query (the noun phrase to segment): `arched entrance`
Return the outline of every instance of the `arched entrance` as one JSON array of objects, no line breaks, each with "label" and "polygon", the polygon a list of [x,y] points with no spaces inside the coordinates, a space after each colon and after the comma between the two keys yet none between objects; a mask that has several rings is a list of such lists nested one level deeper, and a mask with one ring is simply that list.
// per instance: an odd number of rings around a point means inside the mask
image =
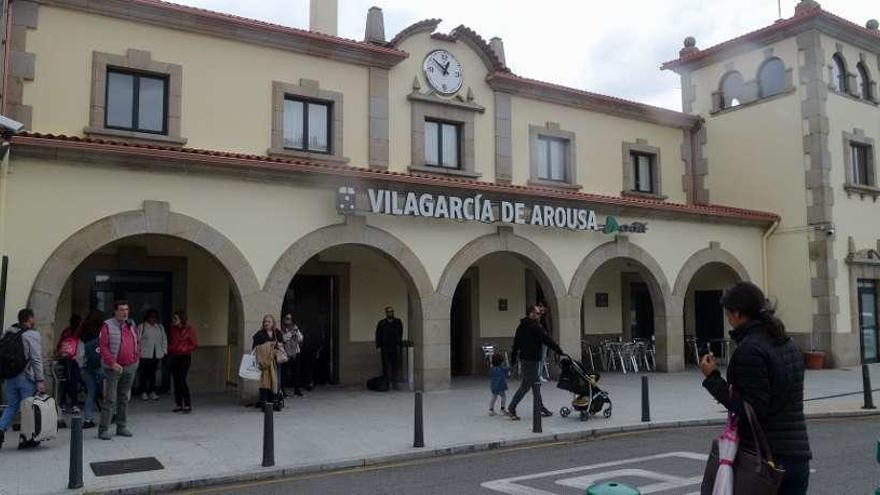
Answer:
[{"label": "arched entrance", "polygon": [[484,365],[481,346],[485,344],[494,345],[506,351],[511,348],[515,329],[527,306],[543,300],[549,308],[549,321],[545,322],[555,340],[566,334],[564,326],[570,321],[564,283],[555,266],[547,254],[532,242],[516,235],[509,229],[501,228],[497,234],[484,236],[470,242],[455,255],[446,267],[438,285],[437,318],[445,318],[445,354],[452,375],[464,375],[484,372]]},{"label": "arched entrance", "polygon": [[34,310],[48,350],[53,345],[71,313],[83,313],[93,308],[110,311],[113,299],[124,297],[131,299],[132,317],[139,322],[145,309],[158,309],[166,326],[173,310],[186,310],[201,333],[201,346],[193,360],[193,391],[221,391],[228,382],[237,380],[230,371],[232,364],[238,362],[241,331],[252,316],[248,311],[260,290],[252,269],[240,251],[221,233],[197,219],[170,211],[168,203],[145,201],[143,210],[123,212],[100,220],[73,234],[57,248],[39,272],[29,298],[29,304]]},{"label": "arched entrance", "polygon": [[[403,242],[383,230],[367,225],[362,217],[347,217],[346,223],[322,228],[303,237],[290,246],[275,264],[264,286],[271,314],[291,313],[305,335],[304,349],[317,353],[313,361],[310,355],[304,365],[308,367],[306,379],[312,378],[315,383],[363,384],[367,379],[381,373],[381,360],[374,343],[376,323],[383,317],[385,306],[392,306],[404,325],[404,339],[414,343],[413,378],[417,386],[424,386],[426,361],[424,351],[426,344],[423,329],[424,304],[431,298],[433,287],[423,265]],[[315,341],[322,344],[320,349],[315,349]],[[247,331],[250,336],[257,327]]]},{"label": "arched entrance", "polygon": [[710,247],[694,253],[684,264],[676,280],[674,293],[677,301],[682,301],[684,318],[683,323],[686,361],[693,364],[697,362],[701,353],[711,349],[717,356],[725,357],[727,350],[724,341],[728,327],[720,304],[720,300],[724,290],[739,281],[749,281],[750,277],[745,268],[733,255],[723,249],[715,242]]},{"label": "arched entrance", "polygon": [[618,236],[614,241],[599,246],[586,256],[575,273],[569,291],[570,298],[578,301],[582,308],[580,326],[586,341],[606,339],[628,341],[639,338],[654,341],[656,345],[658,370],[673,371],[683,368],[680,315],[670,314],[670,301],[671,291],[661,267],[653,257],[640,247],[631,243],[624,236]]}]

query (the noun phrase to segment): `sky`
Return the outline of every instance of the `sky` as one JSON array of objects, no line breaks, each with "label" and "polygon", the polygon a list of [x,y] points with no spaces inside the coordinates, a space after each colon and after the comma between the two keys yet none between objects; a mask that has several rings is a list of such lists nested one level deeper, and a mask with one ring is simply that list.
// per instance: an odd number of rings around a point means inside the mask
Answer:
[{"label": "sky", "polygon": [[[770,24],[778,18],[778,1],[781,5],[783,17],[791,17],[798,0],[543,0],[538,2],[494,0],[339,0],[339,36],[363,40],[367,10],[375,4],[383,9],[387,39],[414,22],[428,18],[443,19],[438,31],[448,32],[460,24],[470,27],[487,40],[495,36],[503,38],[508,66],[518,75],[677,110],[681,108],[679,77],[675,73],[658,70],[661,63],[676,58],[685,36],[695,36],[698,47],[705,48]],[[179,3],[305,29],[309,22],[309,0],[171,0]],[[821,0],[824,9],[863,26],[869,18],[880,18],[880,0]]]}]

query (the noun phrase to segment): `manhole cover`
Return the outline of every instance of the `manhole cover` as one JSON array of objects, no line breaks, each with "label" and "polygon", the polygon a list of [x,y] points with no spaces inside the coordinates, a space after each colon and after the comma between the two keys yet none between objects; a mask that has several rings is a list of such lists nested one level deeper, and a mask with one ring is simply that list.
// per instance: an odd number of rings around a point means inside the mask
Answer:
[{"label": "manhole cover", "polygon": [[126,474],[164,469],[164,466],[154,457],[143,457],[141,458],[135,458],[112,461],[90,463],[91,469],[96,477]]}]

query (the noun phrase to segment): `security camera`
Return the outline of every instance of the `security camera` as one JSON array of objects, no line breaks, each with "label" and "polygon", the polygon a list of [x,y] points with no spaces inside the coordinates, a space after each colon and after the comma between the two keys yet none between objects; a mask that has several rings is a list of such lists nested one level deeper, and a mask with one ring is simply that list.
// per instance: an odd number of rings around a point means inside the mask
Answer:
[{"label": "security camera", "polygon": [[18,133],[24,128],[24,124],[2,115],[0,115],[0,128],[2,128],[2,133],[7,137],[14,135]]},{"label": "security camera", "polygon": [[826,236],[831,237],[835,235],[835,228],[833,227],[827,227],[825,231]]}]

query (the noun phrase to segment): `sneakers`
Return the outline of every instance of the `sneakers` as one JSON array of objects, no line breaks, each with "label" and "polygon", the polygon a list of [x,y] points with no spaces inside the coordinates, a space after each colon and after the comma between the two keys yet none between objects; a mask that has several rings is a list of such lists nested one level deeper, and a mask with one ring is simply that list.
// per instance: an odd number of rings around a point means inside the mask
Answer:
[{"label": "sneakers", "polygon": [[489,416],[496,416],[497,414],[494,409],[490,408],[489,411]]},{"label": "sneakers", "polygon": [[20,442],[19,440],[18,449],[21,450],[35,448],[39,446],[39,442],[32,440],[25,440],[22,435]]},{"label": "sneakers", "polygon": [[185,414],[189,414],[192,412],[192,408],[188,406],[183,408],[183,413]]},{"label": "sneakers", "polygon": [[547,383],[548,381],[547,379],[542,376],[541,378],[540,376],[540,382],[543,383]]},{"label": "sneakers", "polygon": [[5,439],[5,431],[1,430],[0,431],[0,448],[1,450]]},{"label": "sneakers", "polygon": [[179,413],[184,411],[183,407],[179,406],[177,406],[171,411],[174,413]]},{"label": "sneakers", "polygon": [[148,401],[149,399],[149,398],[148,394],[144,392],[145,393],[142,393],[140,397],[142,401]]},{"label": "sneakers", "polygon": [[84,421],[83,425],[83,429],[88,429],[96,427],[96,423],[95,422],[91,420],[86,420],[88,421]]},{"label": "sneakers", "polygon": [[541,416],[544,417],[549,417],[553,415],[553,413],[547,409],[545,408],[543,408],[540,412]]},{"label": "sneakers", "polygon": [[104,440],[112,440],[112,437],[108,431],[104,429],[99,429],[98,436],[99,439]]},{"label": "sneakers", "polygon": [[117,436],[128,437],[133,437],[133,435],[130,430],[124,427],[117,427],[116,434]]},{"label": "sneakers", "polygon": [[511,419],[511,420],[515,421],[519,421],[521,419],[517,414],[515,409],[511,408],[510,407],[507,412]]},{"label": "sneakers", "polygon": [[154,392],[153,392],[149,394],[149,399],[153,401],[157,401],[159,400],[159,396]]}]

